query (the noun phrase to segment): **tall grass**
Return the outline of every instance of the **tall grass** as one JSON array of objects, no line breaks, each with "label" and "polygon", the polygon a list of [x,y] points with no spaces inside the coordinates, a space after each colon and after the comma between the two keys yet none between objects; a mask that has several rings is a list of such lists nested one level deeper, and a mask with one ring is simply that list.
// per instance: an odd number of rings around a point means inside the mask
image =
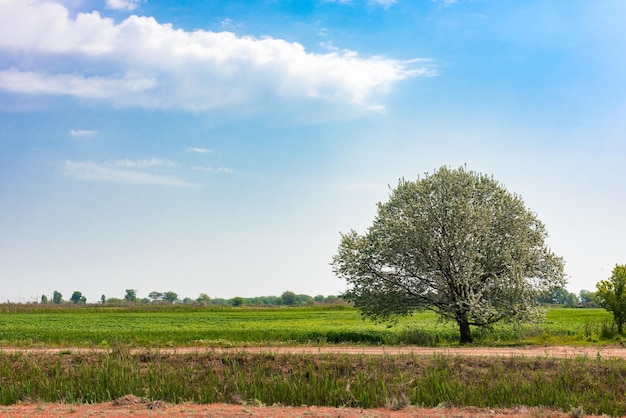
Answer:
[{"label": "tall grass", "polygon": [[292,405],[347,406],[369,408],[389,406],[400,400],[416,405],[427,406],[447,405],[488,407],[545,406],[566,411],[581,406],[587,413],[618,415],[626,414],[626,365],[623,361],[594,358],[557,359],[549,358],[469,358],[453,356],[420,357],[411,355],[395,356],[333,355],[291,355],[236,353],[227,355],[208,352],[200,354],[178,355],[147,351],[133,355],[122,348],[105,353],[40,355],[30,354],[0,354],[0,404],[30,401],[82,403],[109,401],[127,394],[132,394],[152,400],[206,403],[218,402]]}]

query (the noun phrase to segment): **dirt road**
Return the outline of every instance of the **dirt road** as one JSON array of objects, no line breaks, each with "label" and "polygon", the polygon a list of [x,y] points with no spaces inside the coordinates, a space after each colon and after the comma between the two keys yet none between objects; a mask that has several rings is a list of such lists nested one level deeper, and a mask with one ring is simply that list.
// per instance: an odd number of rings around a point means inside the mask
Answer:
[{"label": "dirt road", "polygon": [[[437,354],[446,355],[475,356],[498,356],[509,357],[513,356],[534,357],[555,357],[564,358],[579,357],[626,358],[626,347],[616,346],[594,347],[547,346],[543,347],[532,346],[520,347],[452,347],[454,348],[406,346],[401,347],[387,346],[270,346],[266,347],[240,347],[232,348],[196,347],[160,348],[151,350],[169,354],[214,353],[235,353],[240,352],[286,354],[353,354],[376,355],[390,355],[411,354],[421,356],[428,356]],[[10,353],[19,352],[36,354],[55,353],[82,353],[109,352],[111,349],[87,348],[29,348],[5,347],[0,349],[0,353]],[[144,352],[149,349],[130,349],[132,353]]]}]

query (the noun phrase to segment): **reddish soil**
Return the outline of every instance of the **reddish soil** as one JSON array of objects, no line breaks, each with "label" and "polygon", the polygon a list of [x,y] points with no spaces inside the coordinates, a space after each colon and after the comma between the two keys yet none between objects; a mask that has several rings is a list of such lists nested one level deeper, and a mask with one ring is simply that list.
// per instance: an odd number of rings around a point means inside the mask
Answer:
[{"label": "reddish soil", "polygon": [[188,418],[195,417],[235,418],[244,417],[301,418],[367,418],[383,417],[398,418],[422,418],[426,417],[441,418],[447,417],[462,418],[565,418],[575,415],[538,408],[499,409],[459,408],[422,408],[408,407],[398,411],[387,409],[370,409],[315,407],[244,406],[240,405],[214,404],[207,405],[181,404],[176,405],[161,403],[157,405],[142,403],[127,405],[117,405],[110,403],[85,405],[42,404],[15,405],[8,407],[0,407],[1,417],[46,418],[65,416],[72,417],[184,417]]},{"label": "reddish soil", "polygon": [[[84,405],[62,404],[22,404],[7,406],[0,406],[0,417],[37,417],[44,418],[64,416],[79,417],[220,417],[228,418],[245,417],[303,418],[326,417],[356,418],[367,417],[412,417],[419,418],[428,417],[441,418],[445,417],[466,418],[500,417],[515,418],[560,418],[580,416],[577,410],[570,413],[558,412],[547,409],[521,407],[514,409],[483,409],[470,407],[462,408],[419,408],[410,406],[396,411],[389,409],[366,409],[348,408],[259,406],[216,404],[203,405],[191,404],[169,404],[159,401],[147,402],[134,396],[130,395],[108,403]],[[410,354],[427,356],[435,354],[469,356],[572,357],[580,356],[610,358],[626,358],[626,348],[616,347],[536,347],[502,348],[480,347],[457,348],[393,347],[266,347],[208,348],[190,347],[171,349],[162,349],[158,351],[178,354],[210,352],[261,352],[303,354],[328,354],[332,353],[382,355]],[[0,348],[0,352],[56,353],[61,352],[81,353],[107,350],[73,348],[69,349],[33,348]],[[145,350],[134,350],[140,352]]]}]

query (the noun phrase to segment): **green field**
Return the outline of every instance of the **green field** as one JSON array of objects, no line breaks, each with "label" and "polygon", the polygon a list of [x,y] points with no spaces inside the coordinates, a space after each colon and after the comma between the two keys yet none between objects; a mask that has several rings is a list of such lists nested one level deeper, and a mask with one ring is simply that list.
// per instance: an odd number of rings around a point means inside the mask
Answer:
[{"label": "green field", "polygon": [[[323,344],[349,343],[354,344],[418,345],[431,346],[458,344],[458,331],[455,324],[438,322],[436,314],[427,312],[400,319],[396,325],[380,324],[362,319],[357,310],[348,307],[330,308],[317,307],[287,308],[215,308],[161,307],[157,309],[84,307],[40,307],[35,305],[21,308],[6,306],[0,310],[0,346],[108,347],[120,343],[127,346],[151,348],[185,346],[201,346]],[[472,328],[476,345],[515,345],[534,344],[569,345],[608,344],[620,341],[611,322],[611,316],[603,309],[553,309],[548,310],[545,322],[520,326],[502,324],[489,329]]]}]

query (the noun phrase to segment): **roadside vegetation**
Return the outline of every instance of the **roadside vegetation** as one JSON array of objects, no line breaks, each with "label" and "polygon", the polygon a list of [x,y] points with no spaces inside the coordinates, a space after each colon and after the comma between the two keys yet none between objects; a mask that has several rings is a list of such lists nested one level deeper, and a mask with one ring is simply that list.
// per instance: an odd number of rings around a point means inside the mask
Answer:
[{"label": "roadside vegetation", "polygon": [[564,411],[574,411],[576,417],[587,413],[620,416],[625,412],[626,365],[623,361],[583,357],[570,359],[542,358],[504,358],[445,356],[422,357],[410,355],[393,356],[351,355],[313,355],[233,353],[169,354],[151,350],[133,354],[125,349],[117,348],[108,352],[41,354],[28,353],[0,354],[0,403],[37,402],[94,403],[109,401],[130,394],[150,400],[159,400],[174,403],[182,402],[298,406],[304,405],[402,409],[411,405],[427,407],[464,406],[488,407],[545,406]]}]

